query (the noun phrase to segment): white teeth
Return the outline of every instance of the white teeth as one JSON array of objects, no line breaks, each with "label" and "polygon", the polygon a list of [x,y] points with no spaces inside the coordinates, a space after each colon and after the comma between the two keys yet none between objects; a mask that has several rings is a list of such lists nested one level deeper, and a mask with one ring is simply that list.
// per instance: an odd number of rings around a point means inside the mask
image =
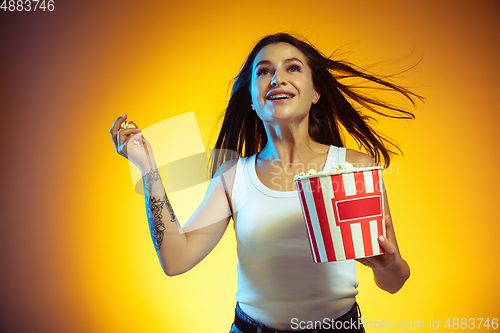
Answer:
[{"label": "white teeth", "polygon": [[272,95],[267,98],[273,100],[274,99],[287,98],[291,98],[294,96],[290,94],[274,94],[276,95]]}]

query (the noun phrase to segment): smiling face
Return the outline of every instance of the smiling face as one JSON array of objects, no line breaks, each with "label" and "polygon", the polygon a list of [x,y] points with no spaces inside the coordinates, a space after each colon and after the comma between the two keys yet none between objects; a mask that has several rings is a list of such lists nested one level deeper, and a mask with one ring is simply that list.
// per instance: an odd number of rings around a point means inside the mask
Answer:
[{"label": "smiling face", "polygon": [[319,100],[320,94],[313,84],[311,70],[307,63],[307,59],[303,53],[295,47],[287,43],[277,43],[265,46],[257,55],[254,61],[253,65],[251,85],[251,94],[253,107],[261,119],[265,122],[289,122],[295,120],[300,120],[307,116],[312,104]]}]

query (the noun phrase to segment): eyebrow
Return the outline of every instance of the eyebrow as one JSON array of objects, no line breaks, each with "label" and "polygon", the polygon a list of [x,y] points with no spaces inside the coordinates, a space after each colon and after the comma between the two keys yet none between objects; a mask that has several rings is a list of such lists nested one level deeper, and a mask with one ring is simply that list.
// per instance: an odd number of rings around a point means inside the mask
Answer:
[{"label": "eyebrow", "polygon": [[[300,62],[303,65],[302,61],[299,59],[295,57],[291,58],[288,58],[284,60],[285,64],[287,62],[296,61]],[[255,68],[263,64],[267,64],[272,63],[268,60],[261,60],[263,61],[259,61],[255,66]]]}]

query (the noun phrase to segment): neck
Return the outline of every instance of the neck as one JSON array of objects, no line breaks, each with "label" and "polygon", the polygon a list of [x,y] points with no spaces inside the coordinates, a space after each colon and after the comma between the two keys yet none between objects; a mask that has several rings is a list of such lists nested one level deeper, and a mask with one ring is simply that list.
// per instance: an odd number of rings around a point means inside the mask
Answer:
[{"label": "neck", "polygon": [[273,160],[284,166],[300,163],[316,156],[325,154],[325,145],[317,142],[312,139],[308,132],[308,118],[296,125],[276,123],[271,124],[264,123],[268,140],[267,144],[259,154],[257,158],[265,160]]}]

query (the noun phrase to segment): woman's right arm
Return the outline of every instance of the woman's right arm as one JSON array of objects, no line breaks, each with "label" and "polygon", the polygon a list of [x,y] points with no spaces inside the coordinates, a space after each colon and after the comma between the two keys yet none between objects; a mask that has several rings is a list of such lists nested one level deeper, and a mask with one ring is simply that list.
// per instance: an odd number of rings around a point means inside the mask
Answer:
[{"label": "woman's right arm", "polygon": [[[126,115],[117,119],[110,131],[118,153],[130,160],[140,168],[143,180],[147,217],[151,235],[158,257],[165,273],[170,276],[176,275],[186,272],[197,264],[212,250],[222,237],[229,223],[231,216],[231,212],[228,198],[230,194],[228,190],[231,186],[226,186],[233,183],[235,165],[237,160],[227,162],[219,168],[209,185],[205,198],[183,229],[178,220],[170,203],[153,156],[151,147],[148,142],[141,137],[139,130],[133,129],[119,130],[121,123],[126,120]],[[130,143],[134,140],[138,141],[141,145]],[[146,154],[146,148],[149,155]]]}]

